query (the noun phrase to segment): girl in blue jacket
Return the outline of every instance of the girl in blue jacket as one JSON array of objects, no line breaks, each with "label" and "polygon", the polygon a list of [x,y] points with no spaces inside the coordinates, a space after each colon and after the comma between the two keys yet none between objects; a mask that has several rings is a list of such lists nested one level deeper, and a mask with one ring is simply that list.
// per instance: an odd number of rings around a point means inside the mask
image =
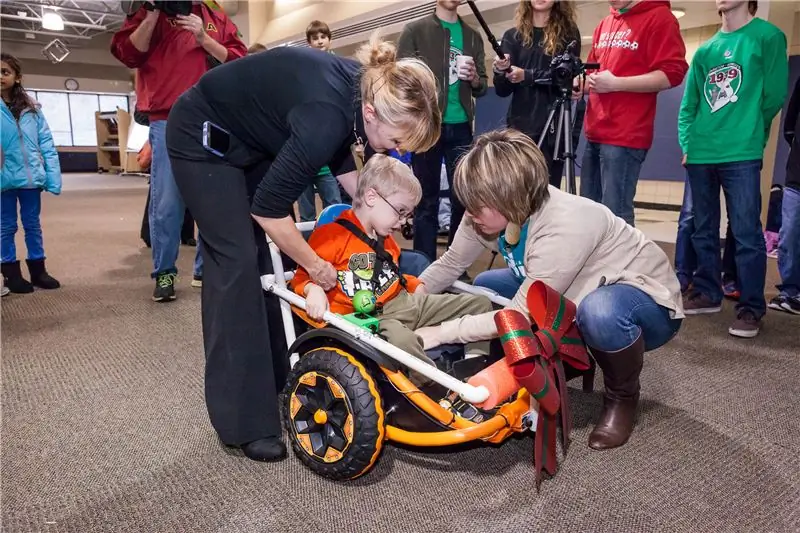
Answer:
[{"label": "girl in blue jacket", "polygon": [[[21,83],[21,68],[17,59],[3,52],[0,56],[0,87],[2,98],[0,105],[2,145],[2,184],[0,196],[0,252],[2,256],[2,272],[5,286],[13,293],[31,293],[34,286],[46,289],[54,289],[60,286],[59,282],[48,274],[45,267],[45,257],[40,219],[42,190],[58,195],[61,190],[61,177],[60,166],[52,135],[39,105],[28,96]],[[25,241],[28,253],[27,265],[31,278],[30,282],[23,278],[15,247],[18,214],[17,205],[25,234]]]}]

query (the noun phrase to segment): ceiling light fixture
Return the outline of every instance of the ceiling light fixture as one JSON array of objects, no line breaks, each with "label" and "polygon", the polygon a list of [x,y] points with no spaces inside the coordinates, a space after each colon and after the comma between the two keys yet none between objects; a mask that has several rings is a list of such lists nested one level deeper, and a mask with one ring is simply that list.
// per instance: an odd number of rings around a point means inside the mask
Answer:
[{"label": "ceiling light fixture", "polygon": [[681,8],[675,8],[671,9],[672,14],[678,19],[682,18],[686,13],[685,9]]},{"label": "ceiling light fixture", "polygon": [[64,31],[64,21],[62,17],[57,13],[52,11],[44,11],[42,17],[42,27],[47,30],[56,31]]}]

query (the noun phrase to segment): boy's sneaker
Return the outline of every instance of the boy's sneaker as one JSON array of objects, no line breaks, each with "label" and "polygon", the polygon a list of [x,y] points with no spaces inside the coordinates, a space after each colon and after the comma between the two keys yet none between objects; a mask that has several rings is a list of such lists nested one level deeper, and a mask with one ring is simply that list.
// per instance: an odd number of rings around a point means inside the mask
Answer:
[{"label": "boy's sneaker", "polygon": [[155,287],[152,298],[156,302],[166,302],[175,300],[176,296],[174,286],[177,275],[174,273],[161,273],[157,275]]},{"label": "boy's sneaker", "polygon": [[800,315],[800,297],[791,297],[783,295],[778,295],[770,300],[768,307],[772,309],[790,313],[793,314]]},{"label": "boy's sneaker", "polygon": [[723,282],[723,291],[724,297],[733,300],[738,301],[740,297],[740,292],[737,286],[735,281],[730,281],[726,282]]},{"label": "boy's sneaker", "polygon": [[714,304],[709,297],[699,292],[692,291],[684,297],[683,300],[684,313],[687,315],[692,315],[716,313],[721,311],[721,303]]},{"label": "boy's sneaker", "polygon": [[740,312],[739,316],[729,328],[729,333],[730,335],[742,338],[752,338],[757,336],[760,330],[761,323],[750,310],[745,310]]},{"label": "boy's sneaker", "polygon": [[2,285],[0,289],[0,296],[4,297],[8,295],[10,293],[10,289],[4,285]]},{"label": "boy's sneaker", "polygon": [[203,283],[203,279],[202,275],[199,275],[195,274],[192,279],[191,286],[197,288],[202,288]]}]

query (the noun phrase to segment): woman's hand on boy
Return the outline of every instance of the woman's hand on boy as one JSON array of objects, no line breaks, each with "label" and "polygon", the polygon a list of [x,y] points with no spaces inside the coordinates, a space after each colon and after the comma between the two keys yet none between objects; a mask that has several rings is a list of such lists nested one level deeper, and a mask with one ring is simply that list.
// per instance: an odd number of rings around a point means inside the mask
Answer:
[{"label": "woman's hand on boy", "polygon": [[335,287],[338,279],[338,273],[332,264],[318,257],[313,266],[307,270],[314,283],[318,285],[325,290],[330,290]]},{"label": "woman's hand on boy", "polygon": [[311,319],[318,321],[322,320],[324,314],[329,308],[329,302],[326,293],[320,286],[310,283],[306,287],[306,312]]}]

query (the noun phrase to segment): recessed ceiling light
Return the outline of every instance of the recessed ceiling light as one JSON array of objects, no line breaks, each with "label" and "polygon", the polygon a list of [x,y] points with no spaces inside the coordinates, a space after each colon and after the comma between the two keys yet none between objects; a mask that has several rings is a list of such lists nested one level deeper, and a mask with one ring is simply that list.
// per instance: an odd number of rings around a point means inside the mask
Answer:
[{"label": "recessed ceiling light", "polygon": [[686,11],[682,8],[675,8],[671,9],[672,14],[678,19],[682,18],[686,13]]}]

